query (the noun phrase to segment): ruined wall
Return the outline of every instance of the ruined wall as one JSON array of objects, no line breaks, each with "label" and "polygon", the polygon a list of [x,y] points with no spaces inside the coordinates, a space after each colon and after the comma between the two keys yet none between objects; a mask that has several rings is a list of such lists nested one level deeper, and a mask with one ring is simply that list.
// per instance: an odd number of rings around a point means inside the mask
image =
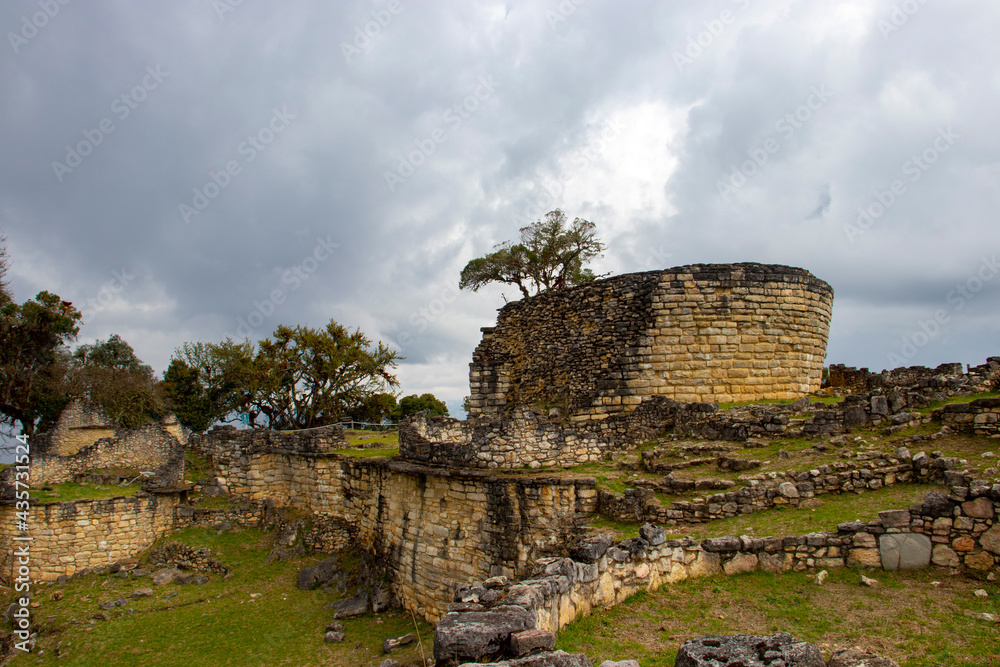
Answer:
[{"label": "ruined wall", "polygon": [[42,454],[33,456],[31,462],[31,478],[34,485],[61,483],[73,480],[75,475],[90,471],[110,468],[131,470],[137,472],[153,472],[161,486],[172,486],[180,483],[183,476],[184,445],[162,424],[150,422],[132,430],[118,430],[114,437],[100,439],[69,455],[63,456],[51,454],[51,450]]},{"label": "ruined wall", "polygon": [[952,428],[957,432],[994,437],[1000,437],[1000,398],[986,398],[975,400],[969,403],[961,403],[949,405],[936,409],[932,416],[934,420]]},{"label": "ruined wall", "polygon": [[50,581],[61,575],[69,576],[83,569],[104,567],[124,558],[133,556],[147,547],[173,527],[174,510],[180,500],[178,494],[132,496],[103,500],[83,500],[74,502],[37,504],[30,507],[26,531],[16,531],[15,505],[11,503],[0,506],[0,541],[4,546],[1,570],[6,576],[11,571],[14,536],[30,536],[31,577],[36,580]]},{"label": "ruined wall", "polygon": [[36,453],[57,456],[70,456],[100,439],[115,437],[115,422],[100,407],[92,405],[79,398],[70,402],[62,411],[56,424],[50,432],[33,437],[33,448]]},{"label": "ruined wall", "polygon": [[553,405],[564,407],[577,419],[602,418],[610,413],[632,410],[645,397],[658,395],[682,401],[723,402],[794,398],[820,387],[832,306],[833,289],[804,270],[785,266],[750,264],[690,265],[662,271],[622,275],[566,290],[554,290],[504,306],[499,313],[496,327],[487,328],[470,364],[471,416],[496,416],[516,404]]},{"label": "ruined wall", "polygon": [[316,436],[221,429],[190,437],[191,446],[212,461],[218,483],[231,493],[312,511],[322,520],[343,522],[354,534],[357,542],[382,557],[402,601],[409,608],[433,621],[444,613],[454,590],[472,578],[500,574],[523,576],[532,561],[542,555],[560,553],[564,544],[580,531],[584,517],[596,509],[595,480],[527,479],[496,476],[474,471],[456,472],[383,459],[361,459],[335,454],[317,445]]},{"label": "ruined wall", "polygon": [[884,370],[879,373],[872,373],[866,368],[857,368],[835,363],[829,367],[829,387],[843,388],[852,393],[860,394],[880,389],[890,389],[901,387],[916,390],[927,388],[951,388],[959,383],[963,375],[962,363],[944,363],[933,369],[923,366],[903,367],[892,370]]},{"label": "ruined wall", "polygon": [[[935,566],[985,575],[1000,564],[1000,486],[970,488],[960,498],[930,492],[923,503],[909,509],[881,511],[877,520],[841,523],[836,531],[785,537],[716,537],[699,542],[692,539],[667,540],[663,529],[647,524],[637,537],[616,544],[602,536],[589,536],[569,548],[570,558],[547,558],[536,561],[532,577],[513,584],[505,581],[477,582],[456,592],[454,610],[439,623],[435,639],[435,656],[446,655],[472,624],[484,635],[482,628],[517,616],[510,607],[519,606],[531,615],[527,626],[554,632],[594,609],[612,607],[640,591],[649,591],[689,578],[763,570],[775,573],[825,568],[862,567],[890,570]],[[494,641],[504,642],[502,633]]]}]

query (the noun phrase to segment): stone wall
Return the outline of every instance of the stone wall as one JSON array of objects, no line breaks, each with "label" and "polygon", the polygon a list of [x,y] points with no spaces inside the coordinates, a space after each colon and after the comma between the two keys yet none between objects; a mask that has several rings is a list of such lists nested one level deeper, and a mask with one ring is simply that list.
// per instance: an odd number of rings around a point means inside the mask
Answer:
[{"label": "stone wall", "polygon": [[584,517],[596,509],[595,481],[591,479],[576,480],[505,477],[474,471],[442,470],[400,461],[356,458],[334,454],[312,434],[271,434],[267,432],[218,429],[201,436],[193,434],[189,443],[213,464],[218,484],[234,494],[308,511],[328,522],[340,522],[349,527],[358,543],[381,557],[404,605],[432,621],[443,615],[454,589],[474,578],[500,574],[523,577],[534,558],[559,552],[582,528]]},{"label": "stone wall", "polygon": [[3,546],[3,562],[0,569],[6,575],[11,572],[14,536],[30,536],[31,575],[34,580],[51,581],[62,575],[70,576],[83,569],[105,567],[123,558],[132,557],[149,546],[174,526],[174,511],[179,502],[179,494],[143,494],[135,497],[117,497],[105,500],[82,500],[74,502],[37,504],[29,507],[27,531],[15,531],[16,506],[11,502],[0,506],[0,542]]},{"label": "stone wall", "polygon": [[698,523],[733,517],[784,505],[796,506],[807,499],[824,494],[836,494],[878,489],[900,483],[935,483],[964,488],[974,485],[974,481],[958,469],[958,459],[919,452],[913,455],[902,447],[893,454],[872,452],[862,454],[867,458],[825,464],[809,471],[779,473],[773,472],[740,476],[747,485],[735,491],[712,494],[686,501],[676,501],[666,508],[656,500],[654,493],[658,491],[672,493],[695,490],[693,481],[688,488],[670,475],[662,485],[650,483],[644,488],[628,489],[622,494],[599,491],[598,509],[600,513],[620,521],[660,523],[670,525],[678,523]]},{"label": "stone wall", "polygon": [[114,468],[139,472],[152,472],[161,486],[174,486],[181,483],[183,475],[184,446],[168,429],[167,425],[157,422],[150,422],[136,429],[127,430],[119,429],[113,437],[101,438],[70,455],[62,456],[48,452],[34,455],[31,460],[31,479],[33,485],[55,484],[73,480],[76,475],[94,470]]},{"label": "stone wall", "polygon": [[33,438],[33,450],[38,454],[61,456],[70,456],[100,439],[114,437],[116,424],[101,408],[80,399],[74,399],[62,411],[56,424],[50,431]]},{"label": "stone wall", "polygon": [[935,410],[932,416],[933,420],[940,422],[958,432],[993,437],[1000,437],[1000,398],[984,398],[965,403],[951,404]]},{"label": "stone wall", "polygon": [[498,415],[518,404],[562,406],[575,418],[602,418],[608,414],[634,409],[644,397],[658,395],[685,402],[721,402],[795,398],[820,387],[833,298],[832,288],[803,269],[746,263],[684,266],[661,271],[623,275],[564,290],[552,290],[502,307],[495,327],[487,328],[470,364],[471,416]]},{"label": "stone wall", "polygon": [[929,493],[923,504],[906,509],[880,512],[878,521],[841,523],[834,532],[787,537],[718,537],[698,542],[691,539],[667,540],[664,530],[647,523],[637,537],[614,544],[610,538],[590,535],[569,548],[570,558],[545,558],[535,562],[532,577],[513,584],[502,580],[480,581],[457,591],[451,611],[440,623],[435,638],[435,657],[447,665],[453,648],[475,651],[477,637],[489,637],[500,646],[505,645],[503,623],[517,620],[513,632],[530,628],[554,632],[595,609],[612,607],[641,591],[649,591],[689,578],[763,570],[778,573],[855,566],[891,570],[920,568],[931,564],[955,571],[966,571],[982,575],[997,570],[1000,559],[1000,486],[969,488],[960,497]]},{"label": "stone wall", "polygon": [[901,387],[912,389],[946,387],[950,384],[956,384],[964,374],[962,363],[944,363],[933,369],[923,366],[903,367],[892,370],[884,370],[880,373],[871,373],[867,367],[860,369],[839,364],[829,365],[829,387],[843,388],[852,393],[861,394],[880,389],[890,389]]}]

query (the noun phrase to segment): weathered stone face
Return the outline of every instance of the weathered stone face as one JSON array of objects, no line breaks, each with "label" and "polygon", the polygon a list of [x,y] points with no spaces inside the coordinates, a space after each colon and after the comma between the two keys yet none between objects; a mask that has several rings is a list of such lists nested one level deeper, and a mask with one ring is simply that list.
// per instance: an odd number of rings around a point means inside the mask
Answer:
[{"label": "weathered stone face", "polygon": [[623,275],[567,290],[552,291],[507,305],[500,311],[496,328],[487,328],[470,366],[471,416],[500,414],[507,405],[550,403],[566,408],[574,416],[596,416],[633,409],[644,397],[658,395],[685,402],[724,402],[797,397],[819,388],[829,328],[833,294],[831,287],[800,268],[755,264],[690,265],[662,271]]}]

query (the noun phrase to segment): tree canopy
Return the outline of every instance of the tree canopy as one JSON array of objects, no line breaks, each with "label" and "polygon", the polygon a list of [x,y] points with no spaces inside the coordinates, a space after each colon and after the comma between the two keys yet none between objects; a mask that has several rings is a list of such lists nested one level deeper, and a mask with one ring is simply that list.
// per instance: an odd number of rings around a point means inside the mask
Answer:
[{"label": "tree canopy", "polygon": [[181,423],[193,429],[201,430],[214,421],[232,419],[235,413],[245,413],[251,426],[266,425],[276,429],[300,429],[336,423],[351,412],[374,407],[371,397],[399,385],[391,371],[401,357],[382,343],[375,344],[359,330],[351,331],[332,320],[323,328],[278,326],[272,337],[255,344],[249,341],[238,343],[229,339],[221,343],[188,343],[178,349],[164,382],[164,388]]},{"label": "tree canopy", "polygon": [[596,238],[596,224],[576,217],[571,224],[567,224],[566,214],[557,209],[546,214],[545,218],[520,229],[520,243],[507,242],[495,246],[494,252],[470,261],[461,272],[459,289],[470,289],[475,292],[487,284],[494,282],[516,285],[525,297],[531,296],[532,289],[537,293],[546,290],[588,283],[597,278],[592,271],[584,265],[599,255],[606,246]]},{"label": "tree canopy", "polygon": [[9,262],[5,242],[6,238],[0,235],[0,308],[13,300],[6,277],[9,266]]},{"label": "tree canopy", "polygon": [[395,416],[398,420],[420,412],[426,412],[430,416],[448,416],[449,412],[446,404],[438,399],[433,394],[425,393],[419,396],[415,394],[407,396],[401,399],[397,410]]},{"label": "tree canopy", "polygon": [[77,336],[81,314],[68,302],[62,301],[59,296],[43,290],[33,299],[19,305],[10,300],[0,306],[0,423],[12,426],[19,425],[24,434],[33,435],[39,425],[43,427],[53,423],[69,399],[62,385],[69,362],[69,356],[64,346]]}]

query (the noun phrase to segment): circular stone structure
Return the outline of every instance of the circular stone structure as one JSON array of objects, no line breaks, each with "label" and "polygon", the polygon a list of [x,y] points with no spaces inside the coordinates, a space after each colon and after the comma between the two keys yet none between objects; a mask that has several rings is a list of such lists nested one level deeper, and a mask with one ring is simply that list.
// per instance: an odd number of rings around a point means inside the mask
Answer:
[{"label": "circular stone structure", "polygon": [[470,366],[471,416],[499,416],[517,404],[563,408],[573,419],[597,418],[635,408],[644,397],[658,395],[684,402],[725,402],[798,398],[820,387],[832,309],[833,288],[804,269],[779,265],[739,264],[697,264],[650,272],[626,274],[567,289],[551,290],[500,308],[496,326],[485,329]]}]

